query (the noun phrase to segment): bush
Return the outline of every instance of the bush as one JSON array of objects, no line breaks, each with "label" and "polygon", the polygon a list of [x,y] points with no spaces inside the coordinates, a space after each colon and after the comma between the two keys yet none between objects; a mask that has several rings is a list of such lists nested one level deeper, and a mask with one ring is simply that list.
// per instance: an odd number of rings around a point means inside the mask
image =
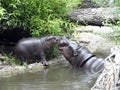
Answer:
[{"label": "bush", "polygon": [[64,19],[69,11],[75,6],[77,5],[75,4],[81,2],[78,0],[48,0],[50,1],[46,0],[1,0],[1,5],[7,12],[7,14],[6,19],[8,20],[3,20],[2,24],[12,25],[16,26],[29,27],[33,35],[34,36],[38,36],[53,35],[65,34],[62,28],[70,29],[71,26],[69,25],[65,26],[63,25],[69,24],[69,19]]},{"label": "bush", "polygon": [[[72,10],[72,8],[76,7],[79,2],[80,4],[80,0],[1,0],[0,9],[0,16],[1,24],[5,26],[17,26],[27,28],[27,27],[31,30],[32,36],[36,37],[40,37],[48,35],[69,35],[73,30],[74,24],[70,22],[69,18],[67,16],[68,12]],[[50,56],[56,55],[56,51],[57,50],[53,49],[53,55]]]}]

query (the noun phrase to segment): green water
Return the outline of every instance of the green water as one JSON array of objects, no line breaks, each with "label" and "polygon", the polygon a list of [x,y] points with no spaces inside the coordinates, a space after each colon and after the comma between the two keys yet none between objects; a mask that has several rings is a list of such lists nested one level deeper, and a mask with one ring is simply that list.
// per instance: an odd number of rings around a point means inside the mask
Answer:
[{"label": "green water", "polygon": [[79,71],[72,69],[68,63],[63,63],[53,66],[49,67],[49,68],[42,71],[30,73],[23,74],[7,78],[4,78],[0,79],[0,90],[90,90],[90,89],[93,85],[96,79],[95,80],[95,76],[93,77],[90,76],[92,75],[89,75],[81,71]]}]

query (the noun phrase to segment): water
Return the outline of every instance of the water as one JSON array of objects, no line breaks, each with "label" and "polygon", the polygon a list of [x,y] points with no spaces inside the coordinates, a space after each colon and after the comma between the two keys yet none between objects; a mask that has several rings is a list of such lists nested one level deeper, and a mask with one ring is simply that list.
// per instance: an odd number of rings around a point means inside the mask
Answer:
[{"label": "water", "polygon": [[94,75],[94,77],[91,77],[91,75],[89,75],[81,71],[79,71],[72,69],[71,68],[68,63],[61,63],[61,64],[50,67],[49,68],[39,72],[28,73],[15,76],[7,78],[4,78],[0,79],[0,90],[91,90],[89,89],[93,86],[96,79]]}]

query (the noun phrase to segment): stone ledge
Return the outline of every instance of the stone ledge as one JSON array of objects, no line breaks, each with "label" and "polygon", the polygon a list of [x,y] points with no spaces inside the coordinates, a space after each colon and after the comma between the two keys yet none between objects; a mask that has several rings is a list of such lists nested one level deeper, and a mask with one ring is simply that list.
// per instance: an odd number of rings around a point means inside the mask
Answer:
[{"label": "stone ledge", "polygon": [[79,34],[77,35],[73,35],[76,36],[75,39],[75,40],[81,44],[83,46],[84,46],[89,49],[92,53],[99,54],[101,55],[99,56],[105,56],[105,57],[110,54],[110,48],[114,47],[116,45],[115,41],[110,38],[109,37],[108,35],[114,31],[112,28],[108,27],[104,26],[106,27],[91,26],[80,26],[76,28],[76,32],[80,32],[76,34]]}]

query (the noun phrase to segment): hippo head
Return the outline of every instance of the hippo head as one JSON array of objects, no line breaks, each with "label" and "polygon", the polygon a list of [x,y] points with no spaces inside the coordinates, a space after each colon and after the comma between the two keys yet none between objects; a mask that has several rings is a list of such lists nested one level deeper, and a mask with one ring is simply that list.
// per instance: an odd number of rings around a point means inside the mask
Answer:
[{"label": "hippo head", "polygon": [[57,42],[59,49],[64,56],[68,58],[73,57],[77,55],[77,51],[78,45],[75,41],[72,41],[66,38],[66,37],[63,37],[59,38]]},{"label": "hippo head", "polygon": [[74,56],[74,53],[73,55],[74,51],[73,49],[70,45],[69,47],[69,44],[65,43],[61,43],[59,46],[59,49],[62,54],[67,58],[70,58]]},{"label": "hippo head", "polygon": [[59,37],[60,36],[50,36],[46,38],[47,47],[49,47],[53,45],[54,44],[56,44]]}]

